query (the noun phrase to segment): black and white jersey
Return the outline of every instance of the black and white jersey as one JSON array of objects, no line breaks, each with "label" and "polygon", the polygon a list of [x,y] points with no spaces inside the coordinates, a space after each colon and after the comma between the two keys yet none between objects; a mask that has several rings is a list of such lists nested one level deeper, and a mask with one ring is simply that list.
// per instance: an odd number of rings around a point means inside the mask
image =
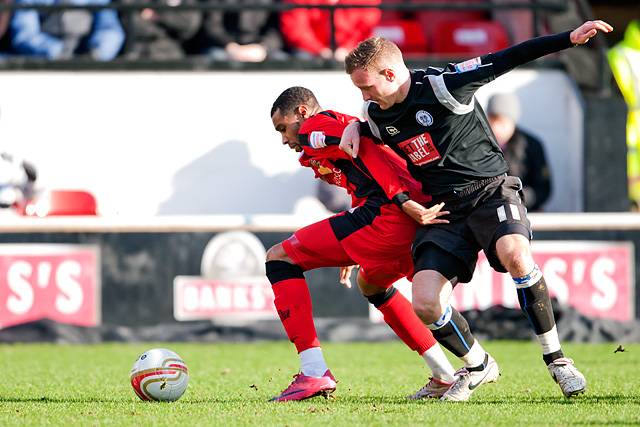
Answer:
[{"label": "black and white jersey", "polygon": [[[517,66],[542,56],[571,46],[569,32],[533,39],[501,51],[456,64],[450,64],[443,69],[429,67],[424,70],[411,70],[411,84],[406,100],[383,111],[376,102],[366,102],[364,114],[372,134],[381,140],[407,161],[409,172],[422,183],[424,193],[435,195],[461,190],[478,180],[496,176],[508,172],[508,166],[491,130],[485,115],[474,96],[478,88]],[[363,134],[369,134],[365,128]]]}]

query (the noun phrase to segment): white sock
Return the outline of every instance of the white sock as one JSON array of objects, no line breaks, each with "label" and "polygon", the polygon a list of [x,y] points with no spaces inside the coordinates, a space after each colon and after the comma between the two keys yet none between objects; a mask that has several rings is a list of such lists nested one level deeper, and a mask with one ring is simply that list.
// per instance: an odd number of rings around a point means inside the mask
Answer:
[{"label": "white sock", "polygon": [[448,382],[452,382],[454,379],[454,375],[455,371],[440,346],[437,343],[421,355],[431,370],[434,378]]},{"label": "white sock", "polygon": [[313,347],[299,353],[301,365],[301,371],[303,375],[315,377],[322,377],[328,368],[325,361],[320,347]]},{"label": "white sock", "polygon": [[486,352],[481,346],[477,340],[476,340],[472,346],[467,354],[461,357],[466,367],[475,367],[481,365],[484,361]]},{"label": "white sock", "polygon": [[555,324],[551,330],[543,334],[537,335],[537,337],[542,348],[543,355],[549,354],[560,350],[561,348],[557,331]]}]

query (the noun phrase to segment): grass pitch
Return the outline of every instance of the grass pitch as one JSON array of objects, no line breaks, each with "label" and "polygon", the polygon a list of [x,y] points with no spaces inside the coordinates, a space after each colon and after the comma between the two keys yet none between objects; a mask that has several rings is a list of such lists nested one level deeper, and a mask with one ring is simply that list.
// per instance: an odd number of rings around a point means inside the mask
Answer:
[{"label": "grass pitch", "polygon": [[[339,382],[334,399],[316,398],[302,402],[268,403],[268,399],[287,386],[299,365],[293,346],[287,342],[240,344],[202,344],[166,343],[79,345],[0,345],[0,358],[7,369],[0,383],[0,425],[164,425],[171,426],[192,425],[223,426],[240,425],[323,425],[327,426],[378,425],[558,425],[640,425],[640,383],[638,376],[640,361],[640,344],[625,345],[626,351],[614,353],[617,344],[591,345],[564,345],[565,352],[574,359],[587,378],[589,386],[586,394],[571,400],[565,399],[549,376],[540,358],[538,345],[532,342],[498,342],[484,344],[501,366],[502,376],[498,383],[481,386],[468,403],[444,403],[437,401],[409,401],[404,397],[424,385],[428,374],[422,359],[399,343],[371,343],[327,344],[323,346],[326,359]],[[182,399],[174,403],[141,402],[135,395],[129,384],[128,373],[138,354],[152,347],[166,347],[178,352],[187,362],[190,373],[190,385]]]}]

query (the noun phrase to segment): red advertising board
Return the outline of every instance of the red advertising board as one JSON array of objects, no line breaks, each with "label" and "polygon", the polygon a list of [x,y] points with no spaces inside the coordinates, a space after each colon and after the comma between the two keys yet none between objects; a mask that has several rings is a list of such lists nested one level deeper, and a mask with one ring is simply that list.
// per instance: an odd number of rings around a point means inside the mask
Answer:
[{"label": "red advertising board", "polygon": [[43,244],[0,244],[0,329],[19,324],[46,318],[62,323],[83,326],[95,326],[100,324],[101,311],[100,306],[100,292],[101,288],[100,275],[99,250],[98,246]]},{"label": "red advertising board", "polygon": [[211,279],[194,276],[177,276],[174,281],[174,318],[181,321],[201,319],[255,320],[260,319],[275,319],[277,315],[274,305],[274,297],[269,281],[263,276],[233,278],[233,280]]},{"label": "red advertising board", "polygon": [[[633,245],[627,242],[559,241],[533,241],[532,246],[535,259],[542,270],[551,295],[557,298],[558,302],[573,307],[586,316],[624,321],[633,320],[635,307],[634,302],[635,275]],[[451,301],[456,310],[485,309],[497,304],[514,309],[519,307],[514,285],[510,275],[495,272],[490,266],[483,253],[481,253],[472,282],[458,285],[454,291]],[[410,298],[411,289],[408,281],[404,280],[395,285]],[[380,320],[377,310],[370,310],[371,317],[375,322]]]}]

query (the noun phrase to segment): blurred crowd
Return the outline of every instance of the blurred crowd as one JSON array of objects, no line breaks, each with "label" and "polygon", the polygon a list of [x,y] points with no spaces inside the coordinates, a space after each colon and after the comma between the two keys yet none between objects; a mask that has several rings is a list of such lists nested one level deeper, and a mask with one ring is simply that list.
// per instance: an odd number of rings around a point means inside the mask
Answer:
[{"label": "blurred crowd", "polygon": [[[531,12],[522,10],[505,11],[473,10],[432,10],[414,11],[382,10],[376,7],[382,3],[443,3],[435,0],[204,0],[209,4],[229,6],[227,10],[217,10],[180,7],[197,5],[201,0],[149,0],[145,2],[162,8],[100,9],[99,6],[140,4],[140,0],[0,0],[0,4],[49,6],[53,5],[78,6],[71,9],[55,10],[18,9],[12,12],[0,12],[0,57],[25,56],[54,60],[86,57],[101,61],[109,61],[117,58],[163,60],[178,60],[190,55],[204,55],[216,60],[228,60],[246,62],[261,62],[266,59],[311,58],[343,60],[347,52],[360,41],[372,35],[384,36],[399,44],[407,54],[442,53],[463,54],[491,50],[528,38],[532,33]],[[249,5],[276,5],[281,3],[301,5],[361,4],[372,8],[336,9],[334,15],[334,45],[332,50],[332,36],[329,10],[314,8],[294,8],[278,11],[250,8]],[[448,0],[452,3],[470,0]],[[476,0],[481,4],[489,0]]]}]

